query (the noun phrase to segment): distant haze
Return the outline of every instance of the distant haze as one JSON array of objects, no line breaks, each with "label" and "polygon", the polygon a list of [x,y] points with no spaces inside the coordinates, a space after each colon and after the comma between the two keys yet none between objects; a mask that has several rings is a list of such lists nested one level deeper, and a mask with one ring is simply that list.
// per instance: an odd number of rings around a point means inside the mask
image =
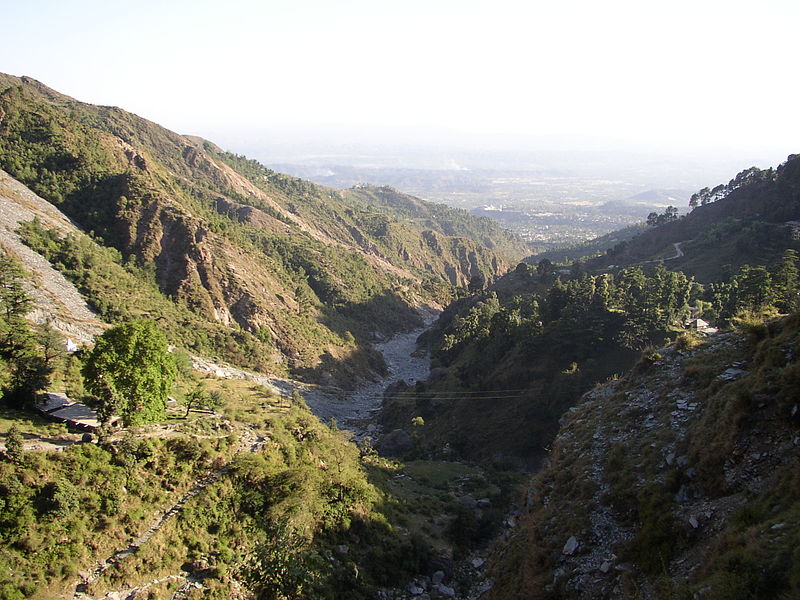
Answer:
[{"label": "distant haze", "polygon": [[232,0],[225,2],[202,0],[141,0],[132,4],[89,0],[4,2],[0,71],[30,76],[86,102],[120,106],[180,132],[203,135],[234,151],[267,153],[295,144],[358,148],[368,153],[371,144],[537,151],[610,150],[684,157],[701,163],[711,156],[745,167],[775,164],[797,149],[800,129],[794,106],[800,94],[800,78],[795,77],[796,27],[800,20],[800,1],[767,0],[757,3],[732,0],[679,0],[657,3],[634,0],[567,0],[560,2],[497,0],[408,0],[401,2],[374,0]]}]

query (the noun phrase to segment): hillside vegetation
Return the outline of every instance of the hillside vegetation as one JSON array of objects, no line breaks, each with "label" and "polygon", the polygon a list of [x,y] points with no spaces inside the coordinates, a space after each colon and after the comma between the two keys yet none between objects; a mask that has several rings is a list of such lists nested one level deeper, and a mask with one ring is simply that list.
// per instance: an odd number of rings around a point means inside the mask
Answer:
[{"label": "hillside vegetation", "polygon": [[[417,575],[434,571],[487,540],[499,523],[519,478],[464,464],[421,462],[406,466],[379,458],[369,446],[357,447],[349,433],[319,422],[297,393],[282,398],[266,387],[243,381],[230,381],[191,372],[188,357],[169,347],[155,320],[138,319],[110,328],[97,338],[93,349],[66,354],[62,338],[46,325],[34,327],[24,318],[33,303],[23,288],[27,274],[13,259],[0,255],[0,439],[0,599],[136,597],[275,598],[374,598],[380,588],[401,586]],[[41,390],[65,390],[71,399],[94,407],[103,425],[86,437],[31,410]],[[480,519],[460,511],[457,499],[467,490],[493,501]],[[118,417],[124,429],[113,426]]]},{"label": "hillside vegetation", "polygon": [[[440,453],[445,444],[464,456],[528,461],[542,455],[557,431],[559,419],[591,386],[627,372],[647,349],[686,332],[688,318],[700,317],[723,328],[745,315],[786,314],[798,310],[798,251],[800,244],[785,221],[773,226],[781,232],[757,253],[737,255],[737,263],[705,269],[720,275],[714,280],[700,280],[681,271],[678,266],[692,260],[693,244],[685,243],[686,256],[675,255],[674,245],[669,261],[638,260],[628,264],[622,262],[632,252],[682,236],[711,210],[744,215],[733,223],[746,228],[737,235],[745,236],[754,218],[789,219],[800,206],[797,202],[800,160],[792,157],[776,170],[744,177],[728,187],[728,195],[698,208],[688,216],[639,234],[607,261],[618,261],[617,265],[597,271],[598,259],[575,263],[570,270],[556,270],[549,260],[541,259],[536,267],[523,263],[483,292],[458,301],[449,306],[423,341],[431,347],[434,368],[428,381],[411,387],[397,387],[386,402],[383,417],[386,426],[409,429],[412,417],[424,417],[427,452]],[[695,261],[731,260],[723,246],[716,254]],[[677,235],[672,229],[683,227]]]},{"label": "hillside vegetation", "polygon": [[718,334],[707,341],[675,344],[657,351],[625,377],[592,390],[567,417],[554,443],[547,467],[534,480],[522,525],[513,539],[498,552],[494,566],[495,584],[491,599],[582,598],[697,598],[727,600],[754,598],[796,598],[800,592],[800,534],[797,406],[799,321],[796,315],[734,333]]},{"label": "hillside vegetation", "polygon": [[[32,230],[29,240],[64,266],[86,290],[92,285],[79,273],[89,253],[128,280],[132,277],[152,300],[143,310],[155,311],[193,352],[212,352],[238,364],[314,378],[322,377],[322,364],[342,384],[380,367],[380,359],[370,352],[367,342],[376,332],[383,335],[417,326],[416,304],[446,302],[475,276],[489,282],[523,254],[520,244],[507,236],[508,243],[496,251],[484,245],[493,230],[486,223],[459,215],[457,227],[452,216],[427,205],[423,222],[407,220],[404,207],[384,196],[378,216],[355,210],[335,191],[274,172],[253,161],[225,152],[205,140],[181,136],[117,108],[87,105],[62,95],[33,80],[0,76],[0,167],[62,210],[91,237],[91,241]],[[93,285],[93,302],[113,320],[115,311],[99,286]],[[212,323],[197,333],[196,321],[186,311]]]},{"label": "hillside vegetation", "polygon": [[588,262],[590,269],[627,264],[672,256],[674,243],[682,243],[683,256],[670,260],[670,268],[683,271],[707,282],[723,279],[743,265],[768,265],[777,261],[786,247],[797,247],[795,227],[788,222],[800,219],[800,159],[794,155],[777,168],[762,170],[753,168],[742,171],[733,181],[710,190],[702,190],[695,195],[695,206],[689,214],[648,230],[635,238],[617,245],[607,251],[606,256]]},{"label": "hillside vegetation", "polygon": [[[697,193],[692,214],[679,218],[673,206],[651,219],[649,229],[599,256],[558,270],[547,257],[507,269],[524,255],[523,245],[491,224],[380,186],[333,191],[274,171],[204,140],[178,135],[119,109],[82,104],[32,80],[0,75],[0,167],[64,212],[43,209],[43,201],[0,173],[0,211],[4,227],[0,274],[0,598],[100,597],[322,599],[475,597],[486,592],[499,600],[547,598],[711,599],[794,598],[800,591],[798,386],[800,382],[800,241],[800,157],[769,170],[748,169],[727,185]],[[301,395],[191,371],[193,353],[268,372],[351,387],[386,368],[370,342],[422,324],[418,306],[450,304],[420,341],[433,357],[428,380],[393,384],[383,396],[381,451],[407,460],[405,465],[378,456],[371,446],[312,416]],[[95,345],[67,354],[56,322],[34,317],[44,260],[70,282],[108,327],[82,313]],[[65,429],[31,410],[45,390],[63,391],[102,422],[90,437]],[[512,503],[522,472],[541,468],[520,509]],[[486,544],[504,527],[489,564],[494,583],[481,580]],[[354,401],[343,390],[336,402]]]}]

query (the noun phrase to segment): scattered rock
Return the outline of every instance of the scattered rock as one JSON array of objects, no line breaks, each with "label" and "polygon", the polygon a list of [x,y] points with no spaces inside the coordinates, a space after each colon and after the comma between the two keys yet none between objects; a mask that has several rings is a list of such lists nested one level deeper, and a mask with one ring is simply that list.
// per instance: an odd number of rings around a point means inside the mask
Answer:
[{"label": "scattered rock", "polygon": [[436,588],[439,593],[446,597],[455,597],[455,590],[452,588],[444,584],[439,584]]},{"label": "scattered rock", "polygon": [[424,593],[424,589],[416,584],[416,581],[408,584],[407,588],[406,588],[409,593],[414,596],[419,596]]},{"label": "scattered rock", "polygon": [[485,563],[485,559],[481,558],[476,558],[471,561],[472,567],[476,569],[480,569]]},{"label": "scattered rock", "polygon": [[473,497],[467,495],[460,498],[458,500],[459,503],[468,508],[473,509],[477,507],[478,503]]},{"label": "scattered rock", "polygon": [[728,382],[733,381],[739,378],[748,372],[738,367],[730,367],[717,377],[718,380]]},{"label": "scattered rock", "polygon": [[443,571],[439,570],[439,571],[434,572],[431,578],[432,583],[435,587],[444,582],[445,577],[445,573]]},{"label": "scattered rock", "polygon": [[682,485],[679,490],[675,497],[675,501],[679,503],[686,503],[689,499],[689,494],[686,485]]},{"label": "scattered rock", "polygon": [[697,519],[693,514],[688,520],[690,525],[693,529],[697,529],[699,527],[699,523]]},{"label": "scattered rock", "polygon": [[599,569],[603,574],[607,574],[610,571],[612,564],[610,561],[606,560],[600,565]]},{"label": "scattered rock", "polygon": [[571,536],[567,541],[563,547],[562,554],[569,556],[573,555],[579,546],[579,542],[575,536]]},{"label": "scattered rock", "polygon": [[481,582],[475,589],[475,596],[480,597],[487,592],[492,588],[493,583],[491,579],[488,579]]},{"label": "scattered rock", "polygon": [[491,507],[492,505],[491,500],[488,498],[482,498],[477,500],[477,507],[481,509],[487,509]]},{"label": "scattered rock", "polygon": [[454,562],[449,556],[434,556],[428,563],[428,572],[434,573],[441,570],[444,574],[444,579],[447,579],[453,575],[454,569]]}]

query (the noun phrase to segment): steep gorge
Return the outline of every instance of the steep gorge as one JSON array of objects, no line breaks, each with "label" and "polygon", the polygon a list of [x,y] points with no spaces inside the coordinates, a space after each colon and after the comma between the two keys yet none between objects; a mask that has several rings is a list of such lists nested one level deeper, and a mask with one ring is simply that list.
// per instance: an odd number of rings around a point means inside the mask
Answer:
[{"label": "steep gorge", "polygon": [[[0,167],[55,205],[93,236],[94,242],[120,251],[119,264],[136,272],[174,304],[223,327],[205,341],[182,336],[191,351],[217,354],[239,364],[246,355],[245,366],[317,380],[329,372],[337,383],[347,384],[381,370],[381,358],[368,348],[373,334],[385,335],[415,327],[419,322],[414,306],[446,304],[456,288],[464,287],[475,277],[489,282],[524,255],[524,245],[508,237],[501,254],[486,245],[486,222],[475,228],[470,220],[454,211],[415,201],[422,220],[412,222],[402,215],[400,193],[388,192],[380,212],[355,210],[349,193],[334,191],[277,173],[198,138],[181,136],[122,110],[85,104],[60,94],[31,79],[0,76]],[[460,227],[445,235],[446,219],[460,220]],[[171,328],[189,327],[187,319],[169,324]],[[152,315],[156,309],[152,306],[141,310]]]}]

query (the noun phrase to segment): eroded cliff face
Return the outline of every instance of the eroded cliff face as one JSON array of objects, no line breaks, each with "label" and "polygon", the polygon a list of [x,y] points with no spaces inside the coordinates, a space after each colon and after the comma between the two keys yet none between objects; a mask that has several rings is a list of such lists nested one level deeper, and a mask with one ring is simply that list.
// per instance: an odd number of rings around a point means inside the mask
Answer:
[{"label": "eroded cliff face", "polygon": [[273,172],[200,139],[182,136],[119,109],[82,104],[32,80],[5,77],[0,80],[0,166],[54,204],[102,244],[119,249],[124,260],[151,274],[161,293],[199,315],[229,327],[233,337],[245,331],[273,347],[292,368],[315,368],[331,357],[353,356],[367,350],[365,342],[376,332],[384,335],[420,324],[414,305],[447,302],[454,286],[466,286],[476,275],[489,282],[510,264],[478,240],[448,235],[392,215],[393,208],[384,204],[381,227],[372,228],[374,212],[351,210],[338,192]]},{"label": "eroded cliff face", "polygon": [[69,281],[43,257],[23,244],[17,231],[20,223],[37,219],[48,226],[66,234],[77,234],[81,233],[69,219],[49,203],[0,170],[0,247],[21,264],[29,276],[25,281],[26,293],[33,299],[34,309],[28,317],[39,323],[47,323],[60,333],[78,343],[90,343],[96,335],[102,331],[105,325],[91,309],[74,285]]},{"label": "eroded cliff face", "polygon": [[656,598],[671,597],[722,598],[756,597],[761,598],[796,597],[800,589],[800,558],[796,551],[800,538],[800,441],[797,397],[800,368],[800,319],[795,316],[754,329],[750,335],[723,332],[696,345],[679,343],[646,355],[629,376],[596,388],[565,416],[547,465],[532,483],[526,512],[516,533],[494,554],[495,598]]}]

